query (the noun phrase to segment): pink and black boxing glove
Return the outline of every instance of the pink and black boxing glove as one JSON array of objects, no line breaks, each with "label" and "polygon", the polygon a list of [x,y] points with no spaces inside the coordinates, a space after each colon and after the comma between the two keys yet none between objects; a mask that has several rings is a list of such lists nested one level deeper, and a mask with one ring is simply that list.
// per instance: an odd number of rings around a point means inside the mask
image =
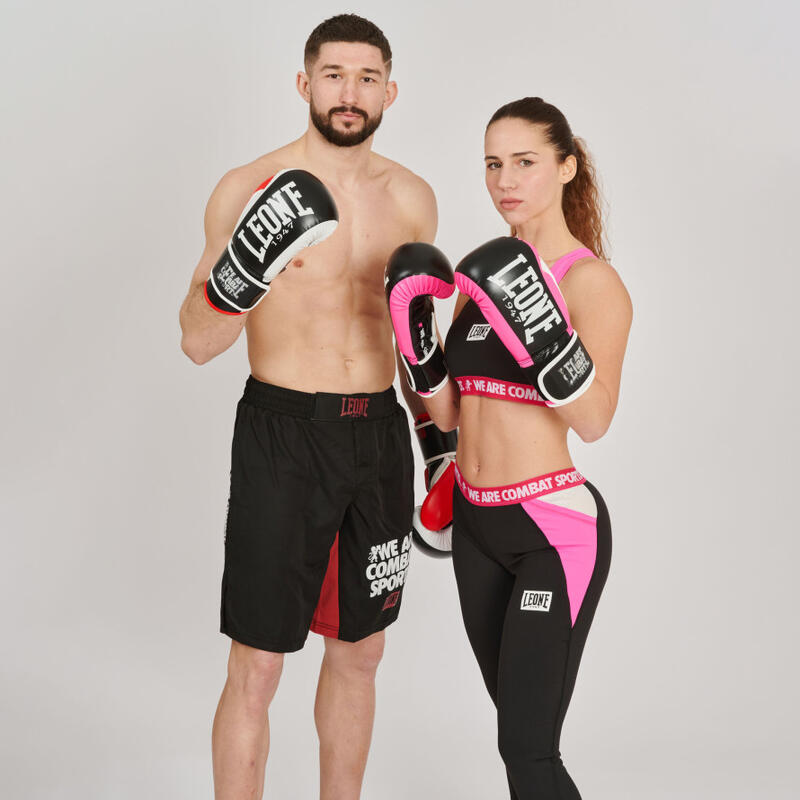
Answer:
[{"label": "pink and black boxing glove", "polygon": [[320,242],[332,234],[338,225],[338,214],[333,198],[324,185],[309,172],[299,169],[286,169],[277,173],[258,187],[239,218],[231,240],[215,265],[205,286],[205,296],[211,307],[222,313],[237,315],[253,309],[269,290],[272,279],[282,271],[300,250]]},{"label": "pink and black boxing glove", "polygon": [[595,376],[593,362],[571,325],[566,304],[555,279],[531,245],[514,237],[500,237],[480,246],[465,257],[456,268],[455,281],[459,290],[473,299],[486,319],[511,353],[532,385],[536,387],[548,406],[560,406],[576,399],[588,389]]},{"label": "pink and black boxing glove", "polygon": [[457,444],[457,430],[442,432],[433,422],[428,414],[421,414],[415,421],[415,429],[425,464],[425,482],[427,494],[422,504],[416,507],[413,518],[412,537],[415,544],[428,555],[443,557],[452,556],[453,489],[455,481],[455,460]]},{"label": "pink and black boxing glove", "polygon": [[431,244],[418,242],[403,244],[393,252],[386,267],[385,288],[392,322],[399,350],[403,359],[411,388],[423,397],[431,396],[446,385],[448,377],[443,351],[439,343],[434,318],[433,297],[448,298],[455,290],[452,267],[444,254]]}]

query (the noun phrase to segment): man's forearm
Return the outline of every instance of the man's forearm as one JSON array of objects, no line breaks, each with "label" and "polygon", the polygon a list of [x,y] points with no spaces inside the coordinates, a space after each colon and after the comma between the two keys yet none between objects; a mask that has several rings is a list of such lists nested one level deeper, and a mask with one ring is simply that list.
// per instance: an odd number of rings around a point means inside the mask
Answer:
[{"label": "man's forearm", "polygon": [[197,364],[205,363],[226,350],[235,342],[245,324],[248,314],[229,316],[212,309],[204,296],[204,283],[197,283],[191,289],[180,310],[180,323],[182,331],[181,347],[184,353]]}]

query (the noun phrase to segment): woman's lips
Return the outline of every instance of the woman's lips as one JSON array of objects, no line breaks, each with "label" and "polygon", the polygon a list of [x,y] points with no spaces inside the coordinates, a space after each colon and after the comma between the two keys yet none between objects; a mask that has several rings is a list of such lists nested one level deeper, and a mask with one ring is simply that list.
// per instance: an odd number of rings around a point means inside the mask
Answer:
[{"label": "woman's lips", "polygon": [[500,201],[501,207],[506,210],[512,210],[516,208],[520,203],[521,205],[522,200],[511,198],[507,198]]}]

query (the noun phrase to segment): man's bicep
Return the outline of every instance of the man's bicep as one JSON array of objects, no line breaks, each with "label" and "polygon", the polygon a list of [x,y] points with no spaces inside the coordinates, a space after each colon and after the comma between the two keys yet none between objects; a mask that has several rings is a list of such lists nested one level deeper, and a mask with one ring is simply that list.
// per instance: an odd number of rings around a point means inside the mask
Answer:
[{"label": "man's bicep", "polygon": [[417,206],[418,211],[417,214],[416,226],[417,232],[416,241],[430,243],[434,242],[438,226],[438,211],[435,196],[430,186],[423,181]]},{"label": "man's bicep", "polygon": [[241,179],[235,169],[224,175],[213,191],[206,206],[204,218],[205,247],[191,278],[191,286],[206,282],[212,268],[227,245],[246,200]]}]

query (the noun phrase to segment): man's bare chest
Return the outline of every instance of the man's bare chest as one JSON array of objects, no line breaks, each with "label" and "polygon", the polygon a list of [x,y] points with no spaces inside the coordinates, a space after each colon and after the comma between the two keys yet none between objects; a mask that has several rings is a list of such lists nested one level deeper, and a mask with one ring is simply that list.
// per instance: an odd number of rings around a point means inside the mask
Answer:
[{"label": "man's bare chest", "polygon": [[415,238],[415,232],[409,218],[397,204],[388,192],[373,191],[358,197],[336,198],[339,215],[339,224],[335,232],[325,242],[307,249],[301,255],[302,264],[311,268],[308,272],[314,272],[317,265],[322,266],[328,274],[345,273],[350,277],[382,282],[384,265],[395,248]]}]

